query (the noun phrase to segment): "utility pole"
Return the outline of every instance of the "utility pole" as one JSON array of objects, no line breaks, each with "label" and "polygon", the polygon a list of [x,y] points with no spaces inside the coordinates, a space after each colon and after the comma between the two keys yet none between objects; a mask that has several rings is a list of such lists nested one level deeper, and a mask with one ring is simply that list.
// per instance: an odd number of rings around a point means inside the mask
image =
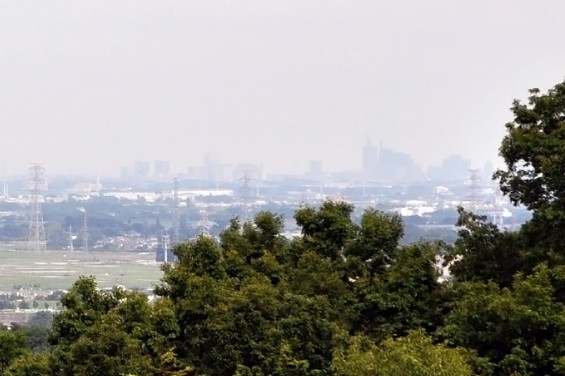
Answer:
[{"label": "utility pole", "polygon": [[169,236],[165,231],[162,236],[162,243],[164,254],[164,263],[168,263],[168,256],[170,245],[170,238]]},{"label": "utility pole", "polygon": [[69,225],[68,232],[68,237],[70,253],[74,251],[73,238],[72,226]]},{"label": "utility pole", "polygon": [[89,236],[88,230],[87,211],[85,208],[83,211],[83,220],[82,237],[83,249],[84,253],[89,251],[88,234]]}]

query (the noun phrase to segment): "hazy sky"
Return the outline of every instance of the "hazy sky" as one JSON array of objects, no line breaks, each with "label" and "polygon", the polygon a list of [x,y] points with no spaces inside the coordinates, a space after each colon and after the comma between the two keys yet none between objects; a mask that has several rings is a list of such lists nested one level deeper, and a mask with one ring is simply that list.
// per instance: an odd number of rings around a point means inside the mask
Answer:
[{"label": "hazy sky", "polygon": [[121,165],[132,165],[134,160],[169,160],[175,171],[185,171],[188,165],[201,165],[206,152],[222,163],[248,162],[262,164],[266,172],[305,173],[312,158],[321,160],[326,171],[361,168],[361,148],[368,136],[390,148],[412,154],[424,166],[455,152],[471,159],[476,167],[495,159],[506,121],[512,120],[509,108],[514,98],[526,98],[529,87],[547,89],[565,78],[565,0],[425,0],[355,0],[279,1],[275,0],[83,1],[0,1],[0,160],[5,160],[7,173],[25,173],[31,161],[43,162],[50,173],[118,174]]}]

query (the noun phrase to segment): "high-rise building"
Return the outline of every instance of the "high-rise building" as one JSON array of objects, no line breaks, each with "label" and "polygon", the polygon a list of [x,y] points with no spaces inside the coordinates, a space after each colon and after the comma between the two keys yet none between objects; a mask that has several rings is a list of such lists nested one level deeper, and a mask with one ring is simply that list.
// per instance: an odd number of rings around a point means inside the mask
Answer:
[{"label": "high-rise building", "polygon": [[471,161],[462,157],[459,155],[452,155],[442,160],[442,174],[447,178],[453,181],[459,181],[465,179],[468,173],[471,168]]},{"label": "high-rise building", "polygon": [[153,177],[157,179],[168,179],[170,174],[170,163],[167,161],[155,161],[154,164],[153,173]]},{"label": "high-rise building", "polygon": [[122,166],[120,170],[120,178],[124,179],[129,178],[130,178],[130,167],[124,166]]},{"label": "high-rise building", "polygon": [[422,173],[420,168],[414,161],[410,155],[404,153],[381,147],[379,154],[379,158],[377,166],[377,179],[388,183],[412,182],[422,178]]},{"label": "high-rise building", "polygon": [[367,139],[367,143],[363,146],[363,170],[371,176],[375,174],[377,170],[379,158],[379,151],[376,145],[372,144],[370,139]]},{"label": "high-rise building", "polygon": [[458,155],[451,155],[448,157],[443,159],[441,165],[429,166],[427,174],[429,178],[436,181],[447,182],[460,182],[466,179],[468,172],[471,168],[471,161]]},{"label": "high-rise building", "polygon": [[310,168],[308,172],[308,176],[310,179],[317,180],[321,180],[323,177],[322,162],[319,160],[312,160],[310,164]]},{"label": "high-rise building", "polygon": [[134,177],[139,178],[145,178],[149,177],[150,171],[150,166],[149,162],[145,161],[136,161],[134,165]]}]

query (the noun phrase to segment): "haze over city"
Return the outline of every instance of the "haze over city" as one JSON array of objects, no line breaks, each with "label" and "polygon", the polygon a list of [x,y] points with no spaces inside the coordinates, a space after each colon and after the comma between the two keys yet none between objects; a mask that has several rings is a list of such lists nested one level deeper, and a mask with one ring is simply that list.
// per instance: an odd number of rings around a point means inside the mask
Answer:
[{"label": "haze over city", "polygon": [[565,30],[563,1],[360,1],[300,1],[224,1],[24,2],[0,1],[0,156],[7,174],[25,174],[31,162],[42,162],[50,173],[119,174],[120,166],[131,165],[134,160],[169,160],[174,170],[185,171],[187,166],[201,164],[206,153],[222,163],[248,162],[262,165],[265,172],[298,173],[308,170],[310,160],[320,160],[326,170],[361,169],[363,146],[368,138],[391,149],[410,154],[420,165],[436,164],[449,154],[460,154],[480,167],[487,159],[499,164],[496,156],[506,122],[512,119],[509,109],[513,98],[527,98],[526,88],[548,89],[562,73],[565,50],[560,47]]}]

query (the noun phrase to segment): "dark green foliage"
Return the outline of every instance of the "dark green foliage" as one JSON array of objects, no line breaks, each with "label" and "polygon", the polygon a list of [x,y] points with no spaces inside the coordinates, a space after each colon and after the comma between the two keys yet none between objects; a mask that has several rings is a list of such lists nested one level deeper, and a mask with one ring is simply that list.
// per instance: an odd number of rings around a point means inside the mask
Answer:
[{"label": "dark green foliage", "polygon": [[379,341],[391,336],[400,336],[405,335],[411,330],[421,328],[432,331],[441,321],[442,297],[442,287],[438,280],[439,275],[435,265],[438,252],[437,246],[433,244],[420,243],[402,249],[397,252],[397,257],[387,269],[378,277],[361,278],[352,284],[356,291],[358,296],[356,301],[359,312],[353,327],[356,331],[364,333]]},{"label": "dark green foliage", "polygon": [[281,237],[282,219],[269,213],[260,213],[253,223],[239,224],[235,219],[221,237],[220,245],[207,238],[200,238],[177,247],[178,263],[165,266],[163,283],[155,289],[170,310],[170,334],[160,347],[174,350],[177,367],[186,367],[197,373],[213,375],[241,375],[332,374],[332,353],[348,332],[354,330],[367,330],[380,340],[389,335],[402,335],[419,326],[434,329],[440,292],[435,263],[438,248],[432,243],[403,248],[397,244],[402,234],[402,224],[398,216],[371,210],[366,211],[359,226],[351,221],[352,205],[327,201],[318,208],[307,207],[298,210],[296,216],[305,235],[289,244]]},{"label": "dark green foliage", "polygon": [[542,265],[529,278],[518,274],[511,288],[500,288],[496,283],[470,282],[460,284],[457,288],[458,297],[452,311],[446,316],[446,324],[440,331],[441,335],[455,345],[475,350],[479,355],[488,358],[494,366],[497,375],[538,375],[563,374],[562,358],[565,345],[565,306],[555,299],[555,288],[552,284],[557,272],[559,280],[562,276],[562,271],[553,271]]},{"label": "dark green foliage", "polygon": [[14,332],[0,326],[0,375],[6,369],[7,369],[11,362],[19,356],[22,355],[25,351],[26,338],[24,333],[16,331]]},{"label": "dark green foliage", "polygon": [[540,262],[563,263],[565,255],[564,243],[565,237],[562,229],[565,221],[565,141],[565,81],[556,85],[544,95],[537,89],[531,89],[527,105],[515,99],[512,109],[514,120],[506,125],[507,131],[500,148],[500,153],[507,167],[497,171],[494,177],[499,179],[501,189],[516,204],[523,205],[533,211],[533,215],[523,232],[529,250],[533,251],[528,260],[531,267]]},{"label": "dark green foliage", "polygon": [[[286,367],[293,372],[329,369],[334,336],[339,327],[332,320],[334,309],[327,298],[313,293],[306,297],[291,290],[293,276],[288,275],[273,253],[278,253],[283,243],[279,233],[282,228],[275,217],[263,213],[257,220],[256,227],[245,225],[242,230],[235,221],[222,237],[222,247],[226,256],[217,259],[216,267],[205,273],[193,260],[198,257],[198,249],[203,241],[214,243],[209,239],[199,239],[178,249],[179,261],[174,267],[167,268],[163,283],[155,291],[171,303],[180,331],[170,342],[181,365],[193,367],[198,372],[213,375],[250,374],[286,374]],[[218,249],[216,244],[206,243],[213,252]],[[227,273],[217,273],[224,269]]]},{"label": "dark green foliage", "polygon": [[343,256],[343,252],[346,245],[350,240],[355,230],[355,226],[350,218],[353,211],[353,207],[350,203],[326,201],[317,209],[310,207],[304,207],[298,210],[295,215],[295,219],[297,223],[302,229],[303,241],[306,247],[318,253],[322,256],[335,260]]},{"label": "dark green foliage", "polygon": [[51,339],[53,344],[68,344],[73,342],[80,338],[87,328],[99,321],[102,317],[105,314],[118,303],[118,297],[99,293],[94,278],[80,277],[74,284],[71,290],[66,294],[62,296],[61,301],[66,310],[54,317],[52,330],[53,334]]},{"label": "dark green foliage", "polygon": [[84,375],[90,375],[94,376],[103,375],[148,374],[152,373],[152,366],[150,357],[144,355],[142,340],[136,338],[135,333],[129,333],[121,327],[121,317],[117,315],[108,315],[104,320],[94,325],[74,343],[69,347],[65,364],[58,364],[57,370],[63,374]]},{"label": "dark green foliage", "polygon": [[51,339],[53,346],[50,362],[51,371],[58,375],[103,375],[148,374],[153,370],[153,358],[160,349],[154,349],[159,343],[160,336],[153,329],[152,309],[145,296],[116,288],[110,292],[99,292],[93,278],[80,278],[61,300],[66,309],[54,317]]},{"label": "dark green foliage", "polygon": [[356,257],[369,267],[369,271],[374,275],[383,272],[388,265],[393,261],[401,238],[404,230],[402,220],[398,214],[381,212],[373,209],[369,209],[364,212],[362,216],[359,230],[354,240],[349,243],[345,253],[348,258]]},{"label": "dark green foliage", "polygon": [[563,178],[565,162],[565,82],[561,82],[544,94],[537,89],[530,90],[530,97],[527,105],[515,100],[512,107],[514,121],[506,125],[507,133],[502,142],[500,149],[500,153],[506,164],[506,170],[498,170],[495,175],[500,181],[503,192],[507,194],[514,203],[524,205],[549,219],[560,219],[565,218],[565,182]]},{"label": "dark green foliage", "polygon": [[45,350],[49,348],[49,342],[50,328],[46,327],[37,326],[37,321],[29,320],[26,325],[12,324],[11,331],[18,334],[22,335],[25,339],[25,347],[30,350],[34,351]]},{"label": "dark green foliage", "polygon": [[210,276],[219,279],[223,278],[225,272],[222,263],[222,253],[218,244],[210,238],[200,236],[196,241],[183,243],[179,245],[175,248],[175,254],[178,259],[178,264],[184,268],[189,270],[193,273],[200,276]]},{"label": "dark green foliage", "polygon": [[524,261],[524,256],[521,234],[501,231],[497,226],[486,221],[485,217],[479,216],[458,208],[459,218],[457,223],[459,227],[458,238],[453,247],[449,249],[444,259],[444,265],[448,265],[452,275],[457,281],[493,281],[505,287],[511,285],[514,274],[520,271],[526,271],[527,267]]}]

